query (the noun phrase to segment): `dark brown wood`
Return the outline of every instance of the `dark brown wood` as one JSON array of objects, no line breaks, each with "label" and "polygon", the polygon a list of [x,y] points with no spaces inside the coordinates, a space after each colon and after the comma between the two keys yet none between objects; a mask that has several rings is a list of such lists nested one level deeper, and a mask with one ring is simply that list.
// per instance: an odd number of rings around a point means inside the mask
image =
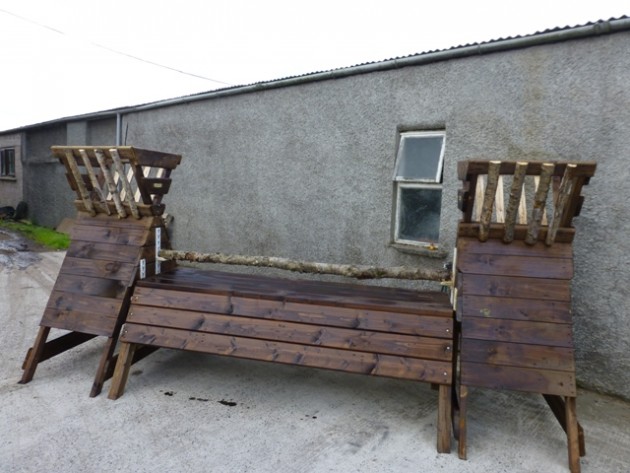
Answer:
[{"label": "dark brown wood", "polygon": [[467,294],[472,295],[506,297],[546,300],[561,301],[570,301],[570,286],[569,282],[565,280],[538,278],[509,277],[495,276],[462,274],[459,279],[461,283],[462,295]]},{"label": "dark brown wood", "polygon": [[507,319],[567,324],[572,323],[571,312],[571,305],[568,300],[562,301],[490,296],[462,295],[457,311],[464,317],[480,317],[498,319]]},{"label": "dark brown wood", "polygon": [[462,341],[461,355],[468,361],[493,365],[510,366],[529,368],[537,368],[553,370],[575,372],[574,350],[570,348],[543,345],[520,343],[510,343],[493,340],[479,340],[467,338]]},{"label": "dark brown wood", "polygon": [[[479,223],[470,223],[460,222],[458,225],[458,237],[469,237],[478,238],[479,232]],[[569,243],[573,242],[575,235],[575,228],[570,228],[562,227],[558,229],[555,241],[562,243]],[[505,233],[505,228],[504,224],[496,223],[491,223],[489,230],[489,239],[502,239]],[[525,240],[528,229],[526,225],[515,225],[514,230],[514,240]],[[540,227],[537,236],[537,241],[544,242],[547,234],[547,227]]]},{"label": "dark brown wood", "polygon": [[448,361],[452,359],[452,342],[448,339],[442,339],[354,329],[344,329],[319,325],[311,325],[300,323],[282,322],[251,317],[243,317],[240,312],[235,316],[212,313],[202,313],[162,308],[135,306],[127,318],[127,323],[191,330],[202,333],[210,333],[239,336],[308,345],[346,349],[369,352]]},{"label": "dark brown wood", "polygon": [[265,361],[358,373],[445,384],[450,384],[452,366],[450,362],[418,359],[387,355],[381,355],[351,350],[342,350],[316,346],[310,346],[281,342],[276,342],[239,337],[132,324],[127,323],[121,341],[128,343],[149,344],[155,346]]},{"label": "dark brown wood", "polygon": [[526,162],[517,162],[515,166],[512,185],[510,191],[508,205],[506,209],[505,222],[505,233],[503,239],[503,243],[511,243],[514,239],[514,228],[517,222],[518,210],[521,200],[525,175],[528,163]]},{"label": "dark brown wood", "polygon": [[497,239],[488,240],[482,244],[475,238],[460,237],[457,241],[458,252],[465,254],[483,254],[500,255],[523,256],[528,256],[540,258],[573,258],[573,249],[572,245],[567,243],[563,244],[556,243],[552,246],[539,245],[531,246],[526,244],[522,241],[513,241],[507,244]]},{"label": "dark brown wood", "polygon": [[112,380],[112,383],[109,391],[108,398],[114,400],[119,398],[124,392],[126,382],[133,359],[133,356],[137,345],[130,343],[121,343],[121,346]]},{"label": "dark brown wood", "polygon": [[25,384],[31,381],[44,351],[47,338],[50,332],[50,327],[44,326],[40,326],[34,344],[28,351],[23,364],[23,374],[19,383],[21,384]]},{"label": "dark brown wood", "polygon": [[580,473],[580,452],[579,437],[576,408],[576,399],[575,395],[569,395],[565,398],[566,412],[566,422],[567,428],[566,430],[568,442],[568,452],[569,466],[571,473]]},{"label": "dark brown wood", "polygon": [[438,417],[437,422],[438,432],[437,449],[438,453],[450,453],[451,449],[451,414],[450,410],[451,386],[444,384],[440,384],[438,388]]},{"label": "dark brown wood", "polygon": [[523,321],[502,319],[495,319],[479,317],[464,317],[462,321],[462,330],[464,334],[464,340],[471,339],[519,343],[557,347],[573,348],[572,335],[572,326],[568,324]]},{"label": "dark brown wood", "polygon": [[515,367],[461,361],[461,385],[484,387],[494,389],[505,389],[537,393],[551,394],[563,396],[576,396],[575,376],[573,372]]},{"label": "dark brown wood", "polygon": [[499,178],[500,161],[490,161],[488,164],[488,169],[486,186],[481,211],[479,233],[479,241],[486,242],[489,235],[489,229],[493,211],[497,190],[497,186]]},{"label": "dark brown wood", "polygon": [[[528,228],[525,240],[526,244],[533,245],[539,240],[539,232],[543,217],[545,213],[546,202],[554,170],[555,165],[552,163],[543,163],[540,176],[540,180],[535,193],[531,217],[528,224]],[[545,241],[548,239],[545,236]]]},{"label": "dark brown wood", "polygon": [[521,256],[485,254],[474,254],[460,251],[458,265],[459,269],[468,274],[491,275],[498,275],[518,277],[538,277],[543,271],[546,278],[567,280],[573,278],[573,260],[566,258],[556,258],[528,256]]},{"label": "dark brown wood", "polygon": [[[566,405],[564,398],[554,395],[542,394],[545,400],[551,409],[562,428],[567,434],[567,428]],[[585,444],[585,439],[583,427],[578,422],[577,426],[578,432],[579,454],[582,457],[586,455]]]},{"label": "dark brown wood", "polygon": [[[42,352],[38,359],[38,362],[42,362],[51,358],[67,350],[75,347],[95,337],[97,335],[77,332],[70,332],[51,340],[47,341],[43,348]],[[23,369],[26,369],[25,365],[23,365]]]}]

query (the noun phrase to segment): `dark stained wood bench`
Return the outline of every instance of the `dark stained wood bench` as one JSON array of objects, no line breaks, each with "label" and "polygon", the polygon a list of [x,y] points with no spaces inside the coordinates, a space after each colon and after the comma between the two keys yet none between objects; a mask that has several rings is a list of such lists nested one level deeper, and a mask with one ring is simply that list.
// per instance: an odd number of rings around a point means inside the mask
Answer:
[{"label": "dark stained wood bench", "polygon": [[438,452],[449,452],[451,435],[450,420],[453,349],[453,312],[447,293],[425,292],[363,285],[277,278],[184,268],[177,269],[138,282],[132,298],[130,311],[121,334],[121,351],[109,395],[112,400],[123,394],[134,351],[140,346],[153,346],[363,374],[427,382],[438,386]]}]

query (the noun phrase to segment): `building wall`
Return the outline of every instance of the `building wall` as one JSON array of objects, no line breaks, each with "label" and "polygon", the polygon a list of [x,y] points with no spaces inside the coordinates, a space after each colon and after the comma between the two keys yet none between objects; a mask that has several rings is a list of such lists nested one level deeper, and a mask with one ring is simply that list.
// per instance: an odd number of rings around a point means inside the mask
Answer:
[{"label": "building wall", "polygon": [[15,177],[0,177],[0,207],[9,206],[16,208],[18,203],[23,200],[23,176],[22,149],[22,133],[16,134],[0,135],[0,148],[14,148],[15,152]]},{"label": "building wall", "polygon": [[628,268],[630,217],[621,189],[627,188],[627,154],[630,144],[629,33],[618,34],[541,46],[269,90],[131,114],[125,118],[129,145],[183,154],[183,164],[173,173],[174,185],[165,200],[169,212],[175,216],[174,243],[177,248],[234,253],[273,255],[319,261],[372,264],[440,266],[445,260],[402,253],[391,246],[392,179],[398,130],[445,128],[447,137],[440,247],[451,252],[458,219],[456,162],[469,158],[598,161],[597,175],[584,190],[586,198],[581,216],[574,220],[577,229],[574,291],[575,333],[580,384],[628,398],[630,341],[629,310]]},{"label": "building wall", "polygon": [[[573,220],[577,229],[573,298],[578,379],[585,386],[628,398],[630,351],[629,299],[630,214],[623,190],[628,188],[627,154],[630,147],[630,54],[630,32],[619,33],[519,49],[254,92],[125,114],[122,125],[128,145],[183,154],[182,165],[173,172],[173,185],[165,200],[168,212],[174,216],[173,239],[175,248],[235,253],[271,255],[327,262],[441,267],[454,245],[458,219],[456,162],[467,159],[598,161],[598,171],[586,189],[582,215]],[[440,258],[404,253],[391,246],[392,180],[398,132],[411,129],[444,129],[446,133],[443,210],[441,215]],[[29,131],[27,142],[27,160],[42,168],[26,182],[25,192],[38,220],[48,225],[74,213],[62,168],[39,163],[50,145],[82,138],[103,145],[114,123],[89,123],[83,128],[77,124]]]}]

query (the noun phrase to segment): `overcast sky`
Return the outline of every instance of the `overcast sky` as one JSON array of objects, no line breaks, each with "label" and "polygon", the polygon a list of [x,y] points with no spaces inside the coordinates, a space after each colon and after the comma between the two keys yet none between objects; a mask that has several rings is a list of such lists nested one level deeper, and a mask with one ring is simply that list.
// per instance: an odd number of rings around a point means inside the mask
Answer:
[{"label": "overcast sky", "polygon": [[550,28],[576,25],[630,14],[630,2],[618,0],[577,1],[573,0],[444,0],[440,2],[385,0],[320,0],[307,2],[291,0],[0,0],[0,47],[2,64],[0,84],[0,131],[67,116],[138,104],[231,86],[269,80],[505,37],[528,34]]}]

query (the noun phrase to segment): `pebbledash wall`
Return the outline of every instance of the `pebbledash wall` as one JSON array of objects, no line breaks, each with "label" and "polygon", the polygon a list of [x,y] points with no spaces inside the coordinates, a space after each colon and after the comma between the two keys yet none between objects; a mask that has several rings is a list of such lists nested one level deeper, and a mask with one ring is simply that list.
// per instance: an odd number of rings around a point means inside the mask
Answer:
[{"label": "pebbledash wall", "polygon": [[[117,140],[128,145],[183,154],[182,165],[173,173],[174,183],[165,201],[169,213],[175,217],[172,232],[174,248],[267,255],[331,262],[367,264],[440,266],[451,258],[458,216],[456,162],[467,159],[598,161],[597,174],[584,189],[585,203],[580,216],[573,221],[577,229],[573,296],[578,379],[580,385],[627,398],[630,381],[630,242],[629,170],[630,138],[630,21],[623,18],[604,22],[338,70],[219,91],[140,106],[73,117],[6,132],[23,134],[24,194],[34,220],[51,227],[75,213],[62,167],[51,160],[49,146],[62,144],[115,144]],[[405,130],[445,130],[446,138],[439,252],[407,253],[391,245],[393,177],[398,134]]]}]

